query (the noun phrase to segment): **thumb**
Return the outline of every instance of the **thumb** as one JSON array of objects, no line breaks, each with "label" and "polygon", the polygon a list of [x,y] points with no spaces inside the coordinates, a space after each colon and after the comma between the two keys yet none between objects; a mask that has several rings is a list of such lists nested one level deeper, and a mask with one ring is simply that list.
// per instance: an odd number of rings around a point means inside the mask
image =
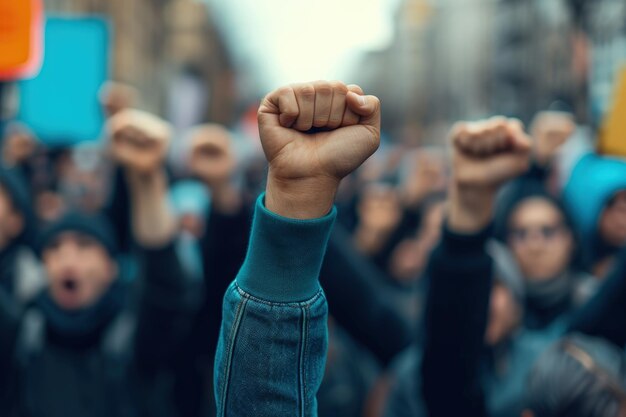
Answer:
[{"label": "thumb", "polygon": [[361,117],[359,124],[372,126],[380,130],[380,102],[377,97],[370,95],[359,95],[354,92],[348,92],[346,98],[349,109]]}]

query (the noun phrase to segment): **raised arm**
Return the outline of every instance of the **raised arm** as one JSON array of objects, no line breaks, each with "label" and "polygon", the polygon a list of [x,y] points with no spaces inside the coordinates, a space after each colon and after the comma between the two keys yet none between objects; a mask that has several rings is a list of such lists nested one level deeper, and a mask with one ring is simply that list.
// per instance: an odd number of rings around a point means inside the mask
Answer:
[{"label": "raised arm", "polygon": [[124,171],[130,198],[131,230],[138,248],[142,271],[143,284],[138,311],[138,320],[135,344],[135,355],[140,365],[156,366],[166,359],[178,346],[186,335],[191,325],[193,309],[189,292],[189,281],[185,275],[175,252],[176,223],[168,202],[168,182],[163,163],[167,151],[171,133],[168,125],[155,116],[134,110],[124,110],[109,121],[110,133],[112,137],[112,154]]},{"label": "raised arm", "polygon": [[225,296],[223,319],[215,370],[218,416],[317,416],[315,396],[323,377],[327,342],[327,305],[318,281],[319,272],[335,213],[333,202],[340,180],[363,163],[378,148],[380,133],[379,101],[375,97],[367,96],[357,87],[349,88],[340,83],[318,82],[309,84],[298,84],[276,90],[264,99],[259,110],[259,123],[262,145],[270,166],[266,193],[257,202],[248,252],[241,270]]},{"label": "raised arm", "polygon": [[431,256],[428,270],[429,288],[426,312],[424,356],[421,369],[422,391],[427,408],[431,417],[443,417],[465,415],[478,417],[486,415],[480,375],[480,366],[488,314],[488,307],[491,288],[492,262],[485,249],[485,243],[490,235],[489,226],[492,220],[495,195],[502,184],[527,170],[529,160],[530,142],[517,121],[495,118],[483,122],[457,124],[453,130],[450,139],[453,151],[453,177],[450,193],[447,221],[441,242]]}]

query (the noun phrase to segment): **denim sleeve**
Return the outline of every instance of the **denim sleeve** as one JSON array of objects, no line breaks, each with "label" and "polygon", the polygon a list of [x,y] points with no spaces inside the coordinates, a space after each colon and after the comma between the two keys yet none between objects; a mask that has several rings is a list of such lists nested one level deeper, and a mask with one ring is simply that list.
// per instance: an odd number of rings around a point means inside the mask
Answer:
[{"label": "denim sleeve", "polygon": [[247,256],[235,281],[229,287],[224,298],[223,317],[215,365],[215,393],[219,417],[310,417],[317,416],[316,395],[324,373],[327,344],[327,306],[325,297],[319,285],[318,277],[329,236],[336,214],[335,210],[323,218],[303,221],[283,218],[268,211],[264,206],[262,195],[257,202]]}]

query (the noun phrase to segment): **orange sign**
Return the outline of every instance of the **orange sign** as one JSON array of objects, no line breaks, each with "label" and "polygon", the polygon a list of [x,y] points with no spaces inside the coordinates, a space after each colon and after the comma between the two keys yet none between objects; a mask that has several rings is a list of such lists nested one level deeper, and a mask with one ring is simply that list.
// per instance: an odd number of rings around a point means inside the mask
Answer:
[{"label": "orange sign", "polygon": [[43,18],[42,4],[40,0],[0,0],[0,80],[14,80],[35,75],[41,66],[41,53]]},{"label": "orange sign", "polygon": [[599,151],[604,154],[626,157],[626,66],[618,74],[616,78],[614,100],[603,125],[600,132]]}]

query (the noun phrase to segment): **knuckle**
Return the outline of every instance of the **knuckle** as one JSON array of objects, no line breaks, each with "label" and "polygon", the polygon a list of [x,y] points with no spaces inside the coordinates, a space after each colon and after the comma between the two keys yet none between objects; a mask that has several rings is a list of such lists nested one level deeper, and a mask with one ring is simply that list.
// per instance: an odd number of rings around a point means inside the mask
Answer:
[{"label": "knuckle", "polygon": [[364,93],[363,89],[359,86],[355,84],[352,84],[347,87],[349,91],[351,91],[361,95]]},{"label": "knuckle", "polygon": [[316,91],[314,86],[312,85],[304,85],[299,88],[299,95],[306,99],[312,99],[315,97]]},{"label": "knuckle", "polygon": [[336,94],[347,95],[348,91],[349,91],[347,86],[343,83],[339,81],[332,81],[331,80],[330,85],[334,94]]}]

